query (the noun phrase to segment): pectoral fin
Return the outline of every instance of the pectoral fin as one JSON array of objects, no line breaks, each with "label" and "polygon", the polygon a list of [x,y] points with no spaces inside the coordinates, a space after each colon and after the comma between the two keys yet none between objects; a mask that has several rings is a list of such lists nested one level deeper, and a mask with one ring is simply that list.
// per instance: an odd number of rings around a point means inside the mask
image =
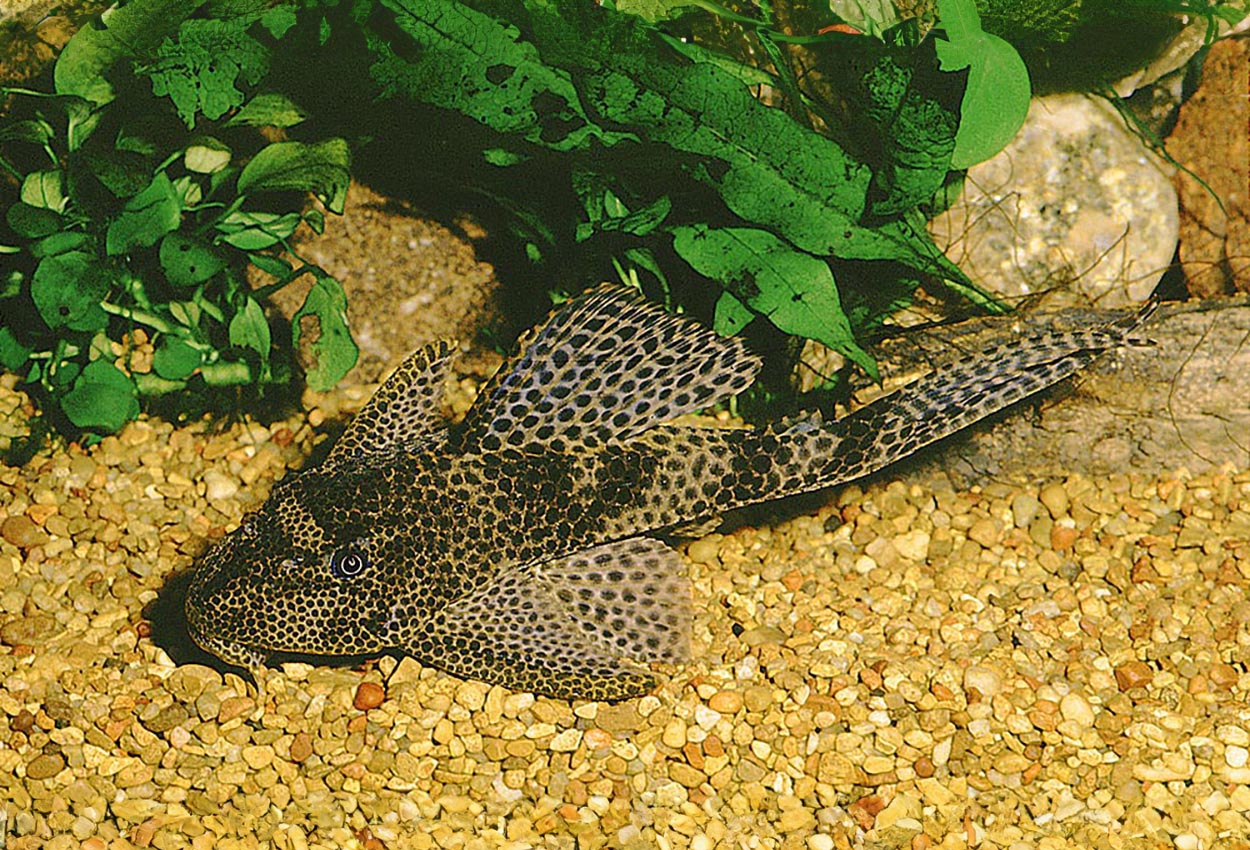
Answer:
[{"label": "pectoral fin", "polygon": [[680,575],[681,563],[676,553],[654,540],[639,538],[598,547],[566,558],[509,571],[469,597],[452,604],[411,638],[406,649],[421,661],[458,675],[560,698],[579,698],[611,701],[642,695],[654,686],[654,678],[638,661],[678,662],[688,658],[690,609],[688,582]]}]

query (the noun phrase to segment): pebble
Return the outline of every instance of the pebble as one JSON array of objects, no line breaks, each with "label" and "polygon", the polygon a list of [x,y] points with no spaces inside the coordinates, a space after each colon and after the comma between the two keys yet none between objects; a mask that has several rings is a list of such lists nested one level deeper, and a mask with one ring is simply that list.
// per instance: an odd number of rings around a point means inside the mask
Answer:
[{"label": "pebble", "polygon": [[973,665],[964,671],[964,691],[975,690],[985,698],[991,698],[999,694],[1002,689],[1002,678],[995,670],[989,667],[980,665]]},{"label": "pebble", "polygon": [[1062,485],[1057,483],[1052,483],[1043,486],[1039,494],[1039,499],[1050,514],[1052,519],[1058,519],[1066,514],[1070,504],[1068,494]]},{"label": "pebble", "polygon": [[65,759],[59,754],[45,754],[36,757],[27,765],[26,774],[28,778],[38,780],[48,779],[60,773],[65,767]]},{"label": "pebble", "polygon": [[1131,661],[1118,665],[1115,669],[1114,673],[1117,684],[1121,691],[1127,691],[1133,688],[1148,687],[1154,679],[1154,671],[1148,664],[1138,661]]},{"label": "pebble", "polygon": [[23,515],[6,517],[0,525],[0,537],[12,544],[22,549],[29,549],[47,544],[51,539],[48,534],[27,516]]},{"label": "pebble", "polygon": [[239,487],[237,482],[234,478],[214,470],[210,470],[203,475],[207,501],[214,503],[233,498],[237,495]]},{"label": "pebble", "polygon": [[734,715],[744,707],[745,703],[743,696],[738,691],[718,691],[708,701],[708,707],[721,715]]},{"label": "pebble", "polygon": [[357,710],[364,711],[374,709],[382,705],[385,698],[385,691],[380,684],[372,682],[362,682],[357,686],[353,700],[353,705]]},{"label": "pebble", "polygon": [[1060,701],[1059,710],[1064,719],[1084,728],[1092,728],[1096,719],[1092,706],[1083,696],[1074,691],[1065,695]]}]

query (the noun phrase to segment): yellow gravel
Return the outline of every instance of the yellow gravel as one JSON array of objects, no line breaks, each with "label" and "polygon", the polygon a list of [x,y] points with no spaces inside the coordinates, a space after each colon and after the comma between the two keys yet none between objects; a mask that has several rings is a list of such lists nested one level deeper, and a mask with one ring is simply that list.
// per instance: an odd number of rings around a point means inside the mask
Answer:
[{"label": "yellow gravel", "polygon": [[[1006,482],[962,490],[943,480],[915,483],[890,479],[831,493],[815,513],[693,541],[687,548],[695,589],[695,663],[677,669],[654,695],[616,705],[558,702],[460,680],[387,657],[363,671],[289,663],[271,676],[263,703],[239,677],[197,663],[184,643],[169,640],[167,580],[265,498],[275,478],[311,449],[321,424],[364,401],[360,391],[311,398],[312,412],[266,427],[248,421],[223,430],[142,420],[92,448],[43,453],[24,469],[0,467],[0,828],[6,848],[492,848],[903,848],[1223,847],[1250,834],[1250,711],[1246,706],[1250,611],[1250,472]],[[24,399],[0,382],[0,443],[21,429]]]}]

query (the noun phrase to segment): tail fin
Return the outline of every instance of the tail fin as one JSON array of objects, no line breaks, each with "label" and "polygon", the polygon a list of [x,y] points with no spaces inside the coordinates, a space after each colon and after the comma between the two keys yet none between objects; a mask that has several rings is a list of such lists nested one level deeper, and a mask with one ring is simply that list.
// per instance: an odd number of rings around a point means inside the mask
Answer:
[{"label": "tail fin", "polygon": [[1050,332],[992,347],[968,358],[937,369],[905,387],[845,417],[820,427],[838,441],[828,464],[820,471],[821,487],[865,476],[1073,375],[1108,350],[1127,344],[1150,345],[1150,340],[1133,334],[1158,306],[1153,300],[1131,316],[1099,327],[1063,332]]}]

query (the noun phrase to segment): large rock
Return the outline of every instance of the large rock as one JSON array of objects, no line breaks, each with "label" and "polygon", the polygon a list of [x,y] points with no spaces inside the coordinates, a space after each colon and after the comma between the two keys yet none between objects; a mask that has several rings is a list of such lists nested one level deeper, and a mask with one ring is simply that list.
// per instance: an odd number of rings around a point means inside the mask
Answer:
[{"label": "large rock", "polygon": [[1083,95],[1063,94],[1034,99],[1025,124],[1011,144],[996,157],[969,170],[963,197],[929,226],[937,243],[981,286],[1012,300],[1060,289],[1076,292],[1084,300],[1106,308],[1137,303],[1147,298],[1174,255],[1177,238],[1177,197],[1166,170],[1106,103]]},{"label": "large rock", "polygon": [[1178,173],[1176,178],[1181,204],[1179,257],[1191,292],[1202,297],[1250,291],[1250,143],[1247,132],[1250,121],[1250,45],[1240,39],[1226,39],[1213,45],[1203,67],[1202,82],[1192,97],[1182,106],[1178,122],[1168,143],[1168,152],[1195,174]]}]

